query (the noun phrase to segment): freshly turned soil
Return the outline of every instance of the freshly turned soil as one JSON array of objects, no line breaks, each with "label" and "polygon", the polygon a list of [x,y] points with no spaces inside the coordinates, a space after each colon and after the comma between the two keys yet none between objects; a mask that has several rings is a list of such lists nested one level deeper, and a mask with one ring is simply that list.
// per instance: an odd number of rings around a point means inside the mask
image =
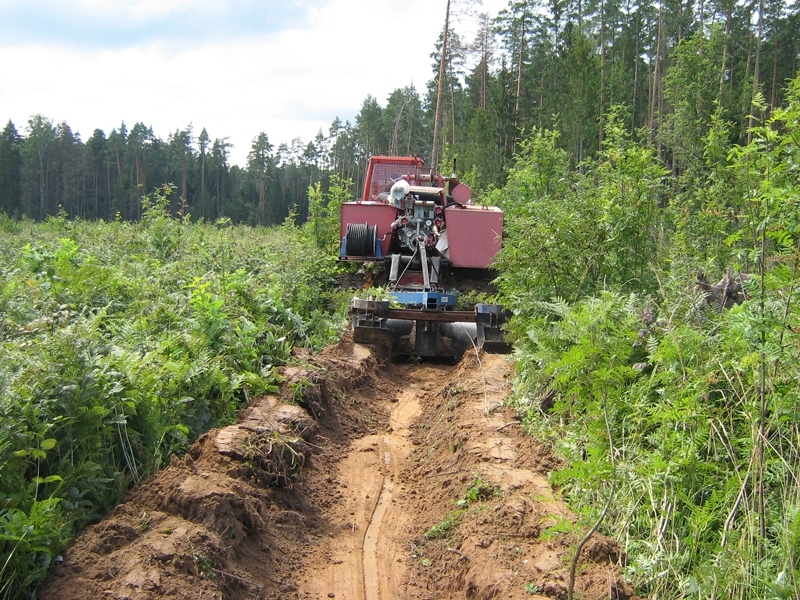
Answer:
[{"label": "freshly turned soil", "polygon": [[[242,414],[237,425],[204,434],[183,458],[173,457],[171,465],[134,488],[113,512],[81,533],[38,591],[40,599],[260,599],[264,598],[365,600],[506,599],[566,598],[570,560],[583,529],[561,534],[548,527],[577,520],[550,487],[546,475],[558,465],[550,451],[523,431],[513,412],[502,403],[509,392],[510,364],[505,356],[467,354],[458,365],[394,363],[376,350],[344,341],[316,355],[299,354],[296,365],[285,368],[282,394],[257,398]],[[619,577],[624,555],[617,542],[596,534],[583,550],[575,588],[577,598],[633,598],[632,588]]]}]

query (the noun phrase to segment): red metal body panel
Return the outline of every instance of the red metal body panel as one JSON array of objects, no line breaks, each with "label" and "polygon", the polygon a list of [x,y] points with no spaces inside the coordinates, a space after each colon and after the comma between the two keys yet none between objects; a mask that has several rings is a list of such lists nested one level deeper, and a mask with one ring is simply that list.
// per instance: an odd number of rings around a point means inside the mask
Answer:
[{"label": "red metal body panel", "polygon": [[501,247],[503,223],[503,212],[499,208],[493,207],[467,206],[462,207],[452,206],[445,210],[450,263],[455,267],[484,268],[490,266]]},{"label": "red metal body panel", "polygon": [[465,184],[459,183],[453,187],[451,191],[451,195],[455,201],[461,204],[467,204],[471,200],[472,196],[471,188]]},{"label": "red metal body panel", "polygon": [[355,223],[377,225],[377,238],[384,238],[381,244],[382,253],[386,256],[391,240],[391,225],[397,217],[397,209],[388,204],[376,202],[353,202],[343,204],[341,209],[340,232],[340,239],[345,237],[348,223]]},{"label": "red metal body panel", "polygon": [[406,271],[400,278],[398,282],[398,286],[406,286],[417,285],[422,286],[424,283],[424,278],[422,272],[418,271]]}]

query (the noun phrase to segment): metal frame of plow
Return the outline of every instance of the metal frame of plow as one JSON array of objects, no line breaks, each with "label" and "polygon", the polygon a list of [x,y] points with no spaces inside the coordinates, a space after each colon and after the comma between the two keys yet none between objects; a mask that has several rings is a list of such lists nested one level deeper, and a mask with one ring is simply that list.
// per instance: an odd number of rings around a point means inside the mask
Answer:
[{"label": "metal frame of plow", "polygon": [[402,321],[415,323],[415,352],[420,357],[433,357],[437,355],[437,341],[441,333],[440,324],[451,323],[474,323],[476,327],[475,345],[492,352],[506,352],[510,349],[504,338],[502,328],[507,318],[507,312],[499,305],[478,304],[473,311],[462,311],[419,308],[389,308],[390,300],[366,300],[354,298],[350,306],[349,314],[353,328],[354,342],[364,344],[393,343],[398,331],[390,326],[391,322]]}]

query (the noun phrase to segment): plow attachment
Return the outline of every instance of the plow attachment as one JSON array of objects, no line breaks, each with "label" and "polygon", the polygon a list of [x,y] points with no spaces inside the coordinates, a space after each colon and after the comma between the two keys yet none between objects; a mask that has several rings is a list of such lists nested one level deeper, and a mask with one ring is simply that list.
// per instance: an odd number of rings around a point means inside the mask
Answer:
[{"label": "plow attachment", "polygon": [[494,353],[505,353],[511,350],[504,338],[502,327],[508,315],[499,305],[478,304],[472,311],[447,310],[441,307],[455,304],[455,297],[436,293],[417,293],[418,298],[409,298],[410,294],[406,293],[395,299],[414,304],[403,308],[390,308],[390,301],[353,299],[349,312],[353,328],[354,342],[365,344],[390,344],[401,353],[405,349],[421,357],[440,357],[444,356],[459,357],[470,347],[475,346]]}]

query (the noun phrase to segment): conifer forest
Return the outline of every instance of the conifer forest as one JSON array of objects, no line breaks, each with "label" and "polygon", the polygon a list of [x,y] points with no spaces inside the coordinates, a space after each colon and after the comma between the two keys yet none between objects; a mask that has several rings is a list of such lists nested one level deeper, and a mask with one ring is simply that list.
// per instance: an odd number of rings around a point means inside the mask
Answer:
[{"label": "conifer forest", "polygon": [[415,155],[470,184],[478,202],[504,209],[504,245],[497,262],[496,300],[514,313],[506,329],[514,348],[514,406],[527,433],[550,446],[560,462],[549,478],[580,518],[575,530],[597,528],[625,548],[620,570],[640,598],[800,598],[800,4],[779,0],[512,0],[498,15],[481,14],[475,39],[461,37],[457,15],[471,4],[447,0],[449,21],[431,47],[431,77],[422,90],[404,82],[385,99],[366,96],[353,122],[337,119],[312,139],[281,143],[255,131],[245,166],[232,164],[226,133],[188,126],[159,139],[147,123],[122,123],[111,131],[78,132],[39,113],[24,123],[7,122],[0,135],[0,599],[35,598],[37,587],[77,533],[113,508],[129,488],[166,465],[209,428],[231,423],[252,398],[280,385],[275,368],[292,360],[292,347],[320,349],[344,336],[349,293],[338,288],[339,206],[359,195],[369,155]]}]

